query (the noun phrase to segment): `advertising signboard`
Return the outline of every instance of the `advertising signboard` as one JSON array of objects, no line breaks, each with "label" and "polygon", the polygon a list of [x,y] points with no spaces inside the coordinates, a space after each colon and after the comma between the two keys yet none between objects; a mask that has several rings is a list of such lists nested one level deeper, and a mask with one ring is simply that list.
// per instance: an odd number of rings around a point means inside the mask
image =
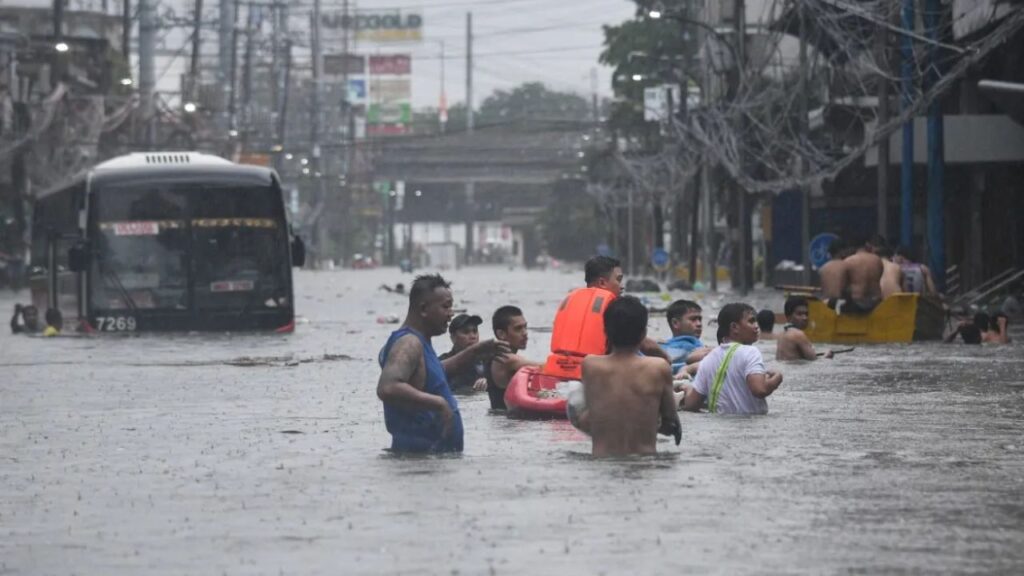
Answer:
[{"label": "advertising signboard", "polygon": [[361,75],[366,73],[366,59],[364,55],[350,54],[325,54],[323,57],[323,64],[324,74],[330,76],[355,75]]},{"label": "advertising signboard", "polygon": [[374,55],[369,57],[369,69],[371,75],[407,75],[411,74],[411,56],[407,54],[393,54],[391,55]]},{"label": "advertising signboard", "polygon": [[390,11],[363,11],[347,14],[339,10],[323,12],[321,19],[321,24],[324,35],[329,40],[343,39],[348,34],[352,34],[357,42],[370,43],[422,42],[423,19],[422,15],[414,12]]},{"label": "advertising signboard", "polygon": [[373,136],[388,136],[407,134],[412,123],[411,88],[411,56],[407,54],[369,56],[369,92],[367,112],[367,134]]}]

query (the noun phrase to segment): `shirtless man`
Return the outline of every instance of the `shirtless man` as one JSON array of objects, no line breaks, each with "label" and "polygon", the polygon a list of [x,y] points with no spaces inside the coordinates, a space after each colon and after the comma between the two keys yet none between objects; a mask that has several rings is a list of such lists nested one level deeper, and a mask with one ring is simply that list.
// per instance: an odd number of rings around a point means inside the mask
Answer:
[{"label": "shirtless man", "polygon": [[458,405],[449,387],[447,374],[457,372],[476,361],[502,355],[509,350],[506,344],[492,340],[476,343],[443,362],[439,360],[431,345],[431,337],[444,334],[452,315],[453,299],[448,282],[437,274],[417,277],[409,292],[409,308],[404,324],[391,335],[378,357],[382,370],[376,392],[383,405],[386,428],[392,436],[391,450],[399,452],[461,452],[463,448],[463,427]]},{"label": "shirtless man", "polygon": [[903,291],[903,272],[900,265],[893,261],[893,251],[886,246],[876,247],[875,253],[881,258],[884,267],[880,285],[881,294],[883,299],[887,298],[892,295]]},{"label": "shirtless man", "polygon": [[521,309],[514,306],[502,306],[496,310],[492,318],[492,326],[496,340],[507,342],[511,353],[500,359],[496,359],[490,362],[486,373],[487,383],[487,389],[491,404],[491,409],[500,410],[507,409],[504,400],[504,394],[509,382],[516,372],[526,366],[539,367],[543,364],[530,361],[518,355],[519,351],[527,347],[528,341],[527,322]]},{"label": "shirtless man", "polygon": [[844,261],[847,249],[844,241],[840,238],[836,238],[829,246],[829,252],[831,259],[822,266],[818,271],[822,293],[822,298],[827,301],[836,301],[844,296],[845,289],[846,265]]},{"label": "shirtless man", "polygon": [[[788,322],[782,334],[778,336],[776,359],[781,361],[798,360],[816,360],[818,356],[809,339],[804,332],[809,323],[809,305],[807,299],[802,297],[789,297],[785,303],[784,310]],[[829,350],[823,357],[831,359],[834,351]]]},{"label": "shirtless man", "polygon": [[580,416],[580,428],[592,436],[592,455],[600,457],[656,453],[656,441],[658,433],[674,436],[677,446],[681,439],[681,430],[672,389],[672,376],[669,364],[661,359],[639,355],[640,345],[646,336],[648,316],[647,308],[634,297],[619,297],[607,307],[603,316],[611,350],[608,355],[600,356],[593,355],[585,357],[582,367],[582,380],[587,407]]},{"label": "shirtless man", "polygon": [[884,270],[884,266],[880,257],[872,253],[866,244],[859,244],[856,253],[844,259],[845,270],[846,300],[843,305],[842,312],[868,313],[874,309],[882,299],[881,288],[881,281]]},{"label": "shirtless man", "polygon": [[1004,313],[1000,311],[992,315],[989,322],[989,330],[985,334],[984,341],[988,343],[1001,344],[1009,344],[1011,340],[1008,334],[1008,316]]}]

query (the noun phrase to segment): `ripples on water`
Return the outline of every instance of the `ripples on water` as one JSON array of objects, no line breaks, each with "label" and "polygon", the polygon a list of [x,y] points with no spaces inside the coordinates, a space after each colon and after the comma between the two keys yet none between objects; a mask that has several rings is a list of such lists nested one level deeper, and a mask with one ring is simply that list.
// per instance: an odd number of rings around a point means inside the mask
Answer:
[{"label": "ripples on water", "polygon": [[[395,270],[299,274],[299,313],[307,319],[292,336],[206,335],[36,339],[0,335],[0,487],[0,573],[441,573],[659,573],[1020,572],[1024,565],[1023,371],[1021,344],[1003,348],[924,344],[861,347],[832,361],[780,366],[786,376],[765,417],[727,418],[684,413],[682,447],[661,438],[657,457],[591,460],[588,440],[563,421],[515,421],[489,411],[486,394],[459,398],[467,432],[464,456],[412,457],[390,454],[375,389],[377,352],[394,326],[377,324],[377,317],[404,313],[405,299],[375,290],[382,282],[410,281]],[[459,305],[486,318],[499,304],[518,304],[533,327],[548,328],[556,305],[582,275],[475,269],[451,273]],[[542,359],[551,334],[533,329],[527,355]],[[780,310],[781,296],[765,293],[750,300]],[[665,320],[654,315],[651,335],[668,336]],[[736,298],[706,298],[711,309]],[[767,360],[774,357],[774,343],[761,343]],[[449,347],[444,336],[433,341],[439,353]],[[0,310],[10,310],[14,300],[4,294]]]}]

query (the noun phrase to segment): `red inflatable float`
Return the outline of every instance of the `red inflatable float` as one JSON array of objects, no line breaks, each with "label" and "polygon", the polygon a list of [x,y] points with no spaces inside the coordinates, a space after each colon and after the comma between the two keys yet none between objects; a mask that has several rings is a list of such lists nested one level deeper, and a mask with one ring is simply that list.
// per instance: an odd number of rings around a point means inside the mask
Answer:
[{"label": "red inflatable float", "polygon": [[509,416],[520,418],[567,418],[566,409],[566,398],[556,392],[557,384],[565,380],[557,377],[541,374],[540,369],[536,367],[526,366],[515,373],[509,382],[504,397]]}]

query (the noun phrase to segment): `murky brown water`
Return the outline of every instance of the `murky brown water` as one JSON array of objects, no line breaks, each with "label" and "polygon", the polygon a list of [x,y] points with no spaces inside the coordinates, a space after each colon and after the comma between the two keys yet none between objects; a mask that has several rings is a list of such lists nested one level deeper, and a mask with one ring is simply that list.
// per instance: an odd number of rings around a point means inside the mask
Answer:
[{"label": "murky brown water", "polygon": [[[410,280],[392,270],[299,274],[300,313],[309,319],[293,336],[200,336],[38,339],[0,335],[0,574],[280,574],[469,574],[888,573],[897,572],[1020,573],[1024,566],[1024,349],[932,344],[862,347],[831,362],[782,366],[786,378],[765,418],[731,418],[683,414],[684,442],[679,448],[662,438],[658,458],[592,461],[587,439],[563,422],[521,422],[488,413],[486,395],[461,398],[467,449],[462,457],[400,458],[382,451],[389,443],[375,391],[376,353],[394,326],[378,325],[377,316],[404,312],[404,299],[375,290],[380,283]],[[485,317],[499,304],[519,304],[533,326],[549,325],[556,304],[582,274],[526,272],[490,268],[452,272],[460,304]],[[534,331],[527,355],[542,358],[550,335]],[[653,318],[653,335],[668,335],[663,318]],[[781,297],[765,294],[753,300],[781,307]],[[0,311],[10,311],[15,296],[0,294]],[[435,348],[446,351],[448,338],[437,338]]]}]

